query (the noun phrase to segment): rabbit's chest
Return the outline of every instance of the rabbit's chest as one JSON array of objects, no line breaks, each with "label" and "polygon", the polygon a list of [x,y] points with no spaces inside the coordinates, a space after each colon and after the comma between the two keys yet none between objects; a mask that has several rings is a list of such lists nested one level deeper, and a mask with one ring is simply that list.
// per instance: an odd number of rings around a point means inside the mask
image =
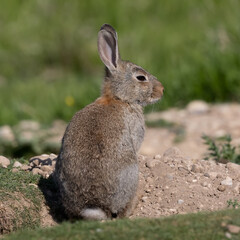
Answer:
[{"label": "rabbit's chest", "polygon": [[139,105],[139,108],[132,108],[126,112],[126,121],[127,127],[129,131],[129,137],[130,137],[134,147],[136,151],[138,151],[144,138],[145,128],[144,119],[143,115],[142,110]]}]

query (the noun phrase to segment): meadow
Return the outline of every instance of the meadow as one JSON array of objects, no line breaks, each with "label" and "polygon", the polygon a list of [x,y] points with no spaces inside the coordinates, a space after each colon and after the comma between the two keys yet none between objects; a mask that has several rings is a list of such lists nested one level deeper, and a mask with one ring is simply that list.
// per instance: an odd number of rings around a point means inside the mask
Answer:
[{"label": "meadow", "polygon": [[49,125],[54,119],[61,119],[69,121],[74,112],[96,99],[100,94],[100,87],[104,73],[102,64],[97,53],[97,32],[103,23],[111,23],[118,32],[121,56],[145,68],[159,79],[165,87],[165,95],[161,103],[148,107],[145,111],[157,111],[171,107],[182,107],[193,99],[203,99],[210,102],[240,101],[240,17],[239,13],[240,2],[235,0],[224,1],[192,0],[178,1],[174,0],[164,1],[153,0],[149,1],[139,0],[135,2],[125,0],[119,1],[106,0],[102,1],[53,0],[49,1],[14,0],[10,1],[1,1],[0,18],[0,125],[8,124],[13,125],[23,119],[33,119]]}]

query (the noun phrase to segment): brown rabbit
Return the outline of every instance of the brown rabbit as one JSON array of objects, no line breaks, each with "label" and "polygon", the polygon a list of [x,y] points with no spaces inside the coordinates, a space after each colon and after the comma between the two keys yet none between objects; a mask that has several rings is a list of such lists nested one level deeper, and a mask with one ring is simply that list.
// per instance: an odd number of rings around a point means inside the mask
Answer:
[{"label": "brown rabbit", "polygon": [[100,57],[106,67],[106,72],[101,97],[75,114],[68,126],[62,140],[62,146],[57,161],[54,177],[58,185],[63,206],[67,215],[71,218],[78,218],[98,220],[116,217],[120,217],[129,216],[133,208],[133,200],[135,196],[138,185],[138,166],[137,153],[143,140],[145,128],[142,106],[154,103],[162,97],[164,88],[160,82],[153,76],[140,67],[130,62],[121,60],[118,49],[117,34],[111,25],[105,24],[101,27],[98,36],[98,49]]}]

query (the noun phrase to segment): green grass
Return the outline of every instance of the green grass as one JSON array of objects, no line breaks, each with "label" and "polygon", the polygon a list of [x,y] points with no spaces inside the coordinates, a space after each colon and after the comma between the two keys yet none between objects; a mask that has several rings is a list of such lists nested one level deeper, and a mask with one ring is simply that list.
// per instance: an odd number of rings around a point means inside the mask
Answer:
[{"label": "green grass", "polygon": [[[7,168],[9,169],[0,168],[0,233],[7,233],[18,229],[25,228],[32,228],[36,227],[40,225],[40,214],[44,198],[42,192],[35,186],[38,184],[40,177],[32,174],[21,171],[14,173],[11,171],[11,167]],[[23,159],[22,162],[26,162]]]},{"label": "green grass", "polygon": [[[183,215],[157,219],[147,219],[125,220],[110,221],[102,223],[100,222],[89,222],[81,221],[73,223],[73,224],[66,222],[56,227],[44,229],[40,229],[40,228],[28,231],[24,230],[10,235],[5,238],[10,240],[29,239],[39,239],[37,240],[57,239],[61,240],[68,239],[74,240],[75,239],[81,240],[82,239],[105,239],[103,240],[112,239],[140,239],[144,240],[146,239],[177,240],[191,240],[196,239],[201,240],[220,240],[225,239],[225,233],[227,230],[221,226],[222,223],[240,225],[240,217],[239,219],[240,210],[228,210],[224,211],[211,213]],[[232,239],[235,240],[239,239],[239,234],[237,235],[232,234]]]},{"label": "green grass", "polygon": [[202,138],[204,141],[205,145],[209,146],[208,147],[208,152],[206,155],[205,160],[213,159],[217,162],[223,163],[232,162],[238,164],[240,164],[240,146],[236,147],[231,144],[232,139],[230,135],[227,135],[220,138],[213,138],[209,136],[203,134]]},{"label": "green grass", "polygon": [[47,124],[51,123],[55,119],[61,119],[70,120],[74,112],[75,112],[89,103],[89,101],[93,101],[96,96],[100,94],[100,85],[101,81],[99,78],[99,83],[93,79],[75,75],[67,76],[67,75],[56,80],[49,81],[38,78],[29,79],[24,81],[19,80],[15,81],[11,81],[7,83],[0,88],[0,99],[4,100],[0,102],[0,123],[2,124],[7,123],[12,125],[22,119],[31,119],[39,121],[42,123]]},{"label": "green grass", "polygon": [[[172,106],[183,106],[191,100],[201,98],[209,102],[232,101],[240,101],[240,51],[239,47],[240,39],[240,2],[235,0],[223,1],[174,0],[164,1],[152,0],[148,1],[140,0],[134,3],[128,0],[116,1],[107,0],[99,2],[91,0],[71,0],[67,1],[61,0],[31,1],[2,0],[0,10],[0,124],[14,124],[22,119],[31,118],[48,123],[57,118],[69,120],[74,112],[92,101],[99,96],[101,79],[103,72],[103,65],[98,56],[96,43],[97,39],[97,33],[101,25],[106,22],[112,24],[118,31],[121,56],[140,65],[159,78],[165,87],[165,94],[162,102],[148,109],[149,111],[162,109]],[[71,108],[64,103],[66,96],[72,96],[75,100],[75,105]]]}]

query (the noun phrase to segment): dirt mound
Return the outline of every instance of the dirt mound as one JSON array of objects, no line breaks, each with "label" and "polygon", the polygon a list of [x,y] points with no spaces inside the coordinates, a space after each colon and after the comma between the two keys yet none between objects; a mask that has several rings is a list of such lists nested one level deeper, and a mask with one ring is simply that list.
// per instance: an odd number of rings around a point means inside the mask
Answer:
[{"label": "dirt mound", "polygon": [[[161,124],[160,128],[147,128],[146,136],[139,155],[140,176],[139,199],[139,203],[131,218],[140,217],[149,217],[149,218],[203,211],[212,211],[227,208],[229,200],[235,200],[240,202],[240,165],[232,163],[223,164],[210,161],[203,160],[203,155],[207,152],[207,148],[203,143],[202,134],[218,137],[228,134],[232,135],[234,145],[240,145],[240,104],[224,104],[211,106],[203,102],[192,102],[184,110],[171,109],[161,113],[152,113],[146,116],[146,121]],[[56,158],[55,154],[37,156],[30,159],[29,165],[23,165],[11,171],[30,171],[34,174],[39,174],[47,181],[54,170]],[[44,213],[42,219],[42,225],[46,226],[56,224],[51,215],[55,214],[53,208],[59,205],[58,198],[53,195],[56,194],[50,190],[44,182],[42,186],[45,186],[44,192],[46,201]],[[3,215],[11,217],[13,213],[3,213],[7,210],[8,203],[4,203],[4,206],[0,204],[0,219]]]},{"label": "dirt mound", "polygon": [[142,194],[138,205],[132,217],[156,217],[196,212],[201,211],[212,211],[227,208],[228,204],[228,200],[232,199],[240,201],[240,165],[232,163],[223,164],[212,161],[200,160],[194,160],[183,155],[180,150],[174,147],[167,150],[162,157],[158,154],[153,158],[143,156],[139,156],[140,168],[140,190]]},{"label": "dirt mound", "polygon": [[[159,155],[150,157],[139,155],[139,164],[140,168],[139,179],[139,202],[132,217],[149,217],[149,218],[203,211],[212,211],[227,208],[229,200],[235,200],[240,201],[240,165],[232,163],[223,164],[213,161],[199,160],[186,157],[178,148],[173,147],[164,152],[163,156]],[[42,175],[45,179],[45,183],[47,183],[49,175],[42,171],[35,171],[38,169],[46,169],[47,163],[53,172],[55,165],[55,158],[51,159],[51,155],[44,155],[31,158],[28,168],[23,168],[27,171],[31,171],[34,174]],[[55,215],[60,213],[56,213],[53,207],[60,204],[56,202],[58,198],[53,195],[57,193],[47,188],[46,184],[42,184],[45,186],[43,192],[47,201],[48,208],[51,213]],[[43,225],[48,225],[50,218],[52,226],[52,219],[46,210],[42,222]],[[47,158],[50,161],[42,161]],[[53,205],[51,198],[55,201]],[[39,164],[35,164],[37,159]]]}]

